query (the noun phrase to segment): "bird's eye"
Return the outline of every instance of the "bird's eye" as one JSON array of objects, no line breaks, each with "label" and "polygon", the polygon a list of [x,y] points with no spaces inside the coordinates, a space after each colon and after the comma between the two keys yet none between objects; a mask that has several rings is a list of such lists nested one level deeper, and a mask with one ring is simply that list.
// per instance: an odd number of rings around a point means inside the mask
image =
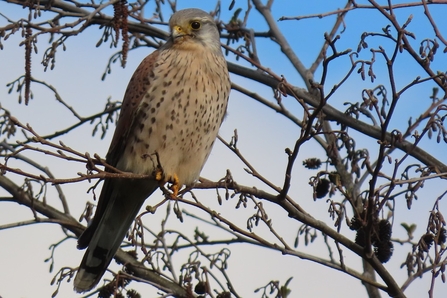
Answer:
[{"label": "bird's eye", "polygon": [[193,30],[197,30],[201,28],[201,23],[197,21],[192,21],[190,25]]}]

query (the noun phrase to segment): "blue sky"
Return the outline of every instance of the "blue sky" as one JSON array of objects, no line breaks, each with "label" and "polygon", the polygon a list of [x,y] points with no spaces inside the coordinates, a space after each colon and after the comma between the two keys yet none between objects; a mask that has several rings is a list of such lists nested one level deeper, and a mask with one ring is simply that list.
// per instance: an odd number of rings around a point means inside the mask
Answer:
[{"label": "blue sky", "polygon": [[[56,86],[65,100],[84,116],[102,109],[106,99],[121,100],[129,78],[138,64],[152,49],[141,48],[130,53],[126,70],[116,64],[104,82],[100,80],[108,59],[116,50],[105,45],[99,48],[94,47],[103,32],[92,26],[86,33],[67,40],[67,52],[58,52],[56,69],[44,72],[39,62],[45,48],[43,37],[39,46],[39,53],[33,56],[33,76]],[[241,245],[235,248],[231,257],[229,271],[242,296],[252,298],[254,289],[263,285],[273,278],[283,283],[291,276],[295,276],[290,285],[293,297],[363,297],[366,291],[359,282],[346,275],[303,260],[253,247],[248,255]],[[240,149],[260,172],[277,185],[281,185],[286,159],[283,148],[292,147],[300,131],[289,121],[250,99],[232,92],[227,118],[219,133],[229,141],[234,129],[238,129]],[[16,297],[49,297],[56,287],[48,286],[53,275],[48,272],[49,264],[42,261],[50,256],[49,245],[61,240],[62,234],[56,225],[44,224],[0,231],[0,239],[9,243],[0,247],[0,251],[5,258],[6,264],[0,272],[0,294],[3,298]],[[17,104],[17,93],[7,94],[5,83],[13,80],[23,73],[23,48],[17,47],[22,38],[17,34],[3,43],[5,48],[0,54],[0,103],[24,123],[28,122],[41,134],[52,132],[55,126],[65,127],[74,123],[74,119],[67,110],[54,103],[54,96],[42,87],[33,85],[34,98],[28,107]],[[306,67],[313,62],[323,41],[323,34],[331,29],[335,18],[329,18],[279,22],[279,26]],[[323,153],[315,144],[303,147],[294,173],[291,194],[309,213],[331,224],[327,215],[327,204],[322,200],[313,202],[308,180],[313,173],[300,167],[301,160]],[[221,178],[229,167],[239,183],[266,188],[245,173],[241,162],[220,143],[217,143],[201,176],[215,180]],[[337,44],[339,50],[356,49],[359,37],[365,29],[378,32],[389,23],[376,13],[371,17],[371,11],[364,10],[349,14],[346,20],[347,27]],[[426,218],[434,200],[445,188],[430,181],[412,210],[408,210],[399,203],[395,226],[406,220],[418,222],[417,236],[423,233]],[[268,40],[258,40],[258,51],[262,63],[297,86],[303,86],[303,82],[277,47]],[[276,1],[273,9],[274,17],[303,15],[330,11],[344,5],[343,1],[299,1]],[[404,127],[410,115],[415,116],[426,106],[433,85],[426,84],[402,98],[394,127]],[[63,136],[59,139],[80,151],[105,155],[111,136],[111,131],[102,142],[97,137],[90,137],[92,127],[84,126],[70,136]],[[375,87],[381,80],[369,84],[354,76],[331,100],[331,104],[340,108],[345,101],[359,101],[361,89]],[[56,251],[55,271],[64,266],[77,266],[84,252],[76,251],[74,240],[67,240]],[[291,220],[278,208],[273,206],[268,209],[275,225],[287,241],[292,243],[300,224]],[[63,185],[69,197],[71,212],[76,217],[82,213],[85,201],[93,198],[86,192],[90,184]],[[245,227],[244,221],[254,210],[234,210],[235,201],[226,202],[222,207],[215,204],[214,192],[209,192],[207,202],[216,210]],[[418,36],[434,37],[419,7],[397,14],[402,22],[413,12],[414,18],[408,29]],[[31,211],[16,204],[3,204],[0,210],[0,225],[30,218]],[[400,284],[406,279],[406,270],[399,268],[409,250],[396,247],[396,251],[391,261],[386,265]],[[399,73],[398,85],[402,86],[417,75],[423,75],[413,63],[404,57],[397,62],[404,70]],[[52,159],[52,170],[56,176],[70,177],[85,169],[75,164],[62,165]],[[427,297],[429,279],[414,281],[406,293],[410,298]],[[328,91],[346,72],[347,58],[331,65]],[[192,1],[178,0],[178,9],[196,6],[208,11],[214,8],[214,1]],[[447,28],[446,6],[436,5],[432,11],[440,29]],[[316,244],[306,247],[301,243],[299,250],[326,257],[325,248],[320,236]],[[28,11],[0,2],[0,11],[11,17],[17,16],[26,17]],[[437,145],[432,141],[426,143],[428,150],[446,163],[445,144]],[[265,23],[253,9],[248,26],[267,31]],[[200,223],[188,218],[183,226],[173,219],[169,222],[172,228],[191,230]],[[72,283],[63,283],[58,297],[80,297],[72,292]],[[349,266],[361,271],[360,263],[354,255],[344,250],[346,260]],[[375,155],[375,141],[368,139],[358,139],[358,147],[368,147]],[[302,114],[292,98],[286,97],[283,103],[298,115]],[[248,85],[267,98],[271,98],[271,89],[254,85]],[[233,13],[226,10],[231,1],[223,0],[222,19],[228,20]],[[447,290],[447,286],[438,281],[434,292],[439,295]],[[405,234],[402,228],[396,226],[394,237],[404,238]],[[446,65],[446,55],[439,55],[434,63]],[[158,211],[149,222],[158,223],[163,214]],[[59,204],[51,190],[47,198],[50,203]],[[375,70],[379,78],[386,68],[378,64]],[[246,80],[233,75],[233,81],[246,85]],[[246,1],[237,0],[235,7],[246,8]],[[370,58],[370,50],[363,50],[361,58]],[[143,286],[139,286],[145,295],[155,295]],[[218,233],[211,228],[200,226],[210,233]],[[162,199],[158,193],[150,205]],[[258,228],[256,232],[267,234],[264,228]],[[371,39],[370,46],[378,45]],[[323,287],[314,285],[323,281]],[[353,232],[345,232],[353,238]],[[5,23],[0,18],[0,27]]]}]

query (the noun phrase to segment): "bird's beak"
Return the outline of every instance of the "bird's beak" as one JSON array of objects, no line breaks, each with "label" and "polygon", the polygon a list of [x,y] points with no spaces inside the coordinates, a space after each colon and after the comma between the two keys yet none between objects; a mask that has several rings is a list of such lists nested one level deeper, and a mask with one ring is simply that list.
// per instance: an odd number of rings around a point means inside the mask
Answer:
[{"label": "bird's beak", "polygon": [[175,39],[179,37],[185,36],[186,34],[186,32],[179,26],[177,25],[173,27],[172,34],[173,38]]},{"label": "bird's beak", "polygon": [[180,26],[176,25],[175,25],[172,30],[172,37],[174,40],[178,38],[180,38],[191,35],[189,31],[187,31]]}]

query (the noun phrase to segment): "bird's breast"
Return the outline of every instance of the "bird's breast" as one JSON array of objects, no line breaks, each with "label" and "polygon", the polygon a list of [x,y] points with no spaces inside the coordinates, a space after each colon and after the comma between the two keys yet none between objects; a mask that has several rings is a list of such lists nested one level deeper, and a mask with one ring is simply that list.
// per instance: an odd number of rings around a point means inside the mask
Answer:
[{"label": "bird's breast", "polygon": [[207,54],[198,56],[189,51],[171,52],[167,50],[160,54],[149,79],[150,85],[139,106],[130,132],[126,149],[126,159],[122,163],[129,171],[148,174],[152,173],[157,166],[161,166],[166,176],[177,175],[182,184],[190,184],[196,180],[209,154],[226,111],[230,87],[226,63],[222,55]]}]

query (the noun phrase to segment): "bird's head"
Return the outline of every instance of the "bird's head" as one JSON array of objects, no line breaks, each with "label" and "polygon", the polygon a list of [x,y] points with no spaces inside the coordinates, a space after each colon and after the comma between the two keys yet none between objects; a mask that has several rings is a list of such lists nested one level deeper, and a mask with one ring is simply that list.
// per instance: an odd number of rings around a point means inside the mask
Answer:
[{"label": "bird's head", "polygon": [[220,39],[218,30],[214,19],[207,13],[199,9],[192,8],[190,9],[181,10],[173,14],[169,22],[172,42],[177,46],[186,48],[193,47],[200,45],[213,49],[215,51],[220,51]]}]

